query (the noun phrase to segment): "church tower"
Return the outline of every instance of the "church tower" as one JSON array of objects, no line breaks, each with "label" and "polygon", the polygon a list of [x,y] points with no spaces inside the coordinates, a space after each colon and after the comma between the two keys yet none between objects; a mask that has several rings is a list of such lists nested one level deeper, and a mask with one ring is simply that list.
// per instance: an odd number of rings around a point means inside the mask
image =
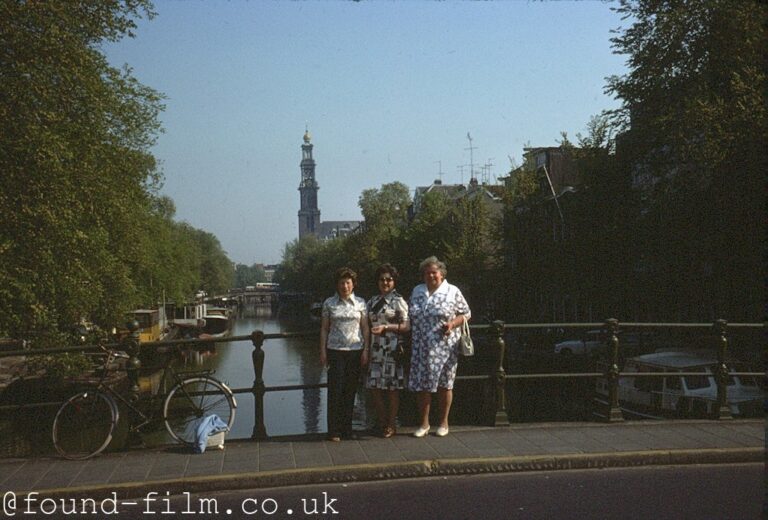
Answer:
[{"label": "church tower", "polygon": [[320,211],[318,208],[317,194],[319,187],[315,179],[315,162],[312,156],[312,152],[313,146],[310,142],[311,136],[307,129],[303,137],[304,144],[301,146],[302,150],[302,159],[300,164],[301,172],[301,182],[298,189],[300,193],[300,209],[298,213],[299,223],[299,238],[312,234],[316,235],[320,228]]}]

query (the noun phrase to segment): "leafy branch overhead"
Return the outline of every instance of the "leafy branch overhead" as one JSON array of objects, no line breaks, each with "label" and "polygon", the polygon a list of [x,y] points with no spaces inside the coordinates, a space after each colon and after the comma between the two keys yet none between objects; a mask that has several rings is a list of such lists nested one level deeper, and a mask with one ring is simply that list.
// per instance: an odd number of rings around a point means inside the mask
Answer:
[{"label": "leafy branch overhead", "polygon": [[3,2],[0,12],[0,168],[2,172],[0,239],[0,335],[23,335],[28,331],[64,329],[83,318],[110,325],[121,322],[123,310],[160,301],[164,289],[169,298],[182,299],[210,279],[222,289],[231,282],[231,267],[217,240],[173,220],[173,202],[157,195],[163,177],[150,151],[161,129],[159,115],[164,108],[162,94],[136,81],[128,67],[117,69],[109,65],[99,46],[105,41],[116,41],[133,33],[138,17],[153,17],[152,4],[144,0],[127,0],[120,2]]}]

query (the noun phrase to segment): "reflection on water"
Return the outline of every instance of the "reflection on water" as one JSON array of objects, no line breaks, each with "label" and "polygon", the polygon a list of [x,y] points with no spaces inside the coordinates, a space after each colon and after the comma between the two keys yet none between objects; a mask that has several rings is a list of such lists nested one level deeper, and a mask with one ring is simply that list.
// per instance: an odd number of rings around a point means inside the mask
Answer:
[{"label": "reflection on water", "polygon": [[[325,383],[325,371],[319,363],[317,338],[266,339],[263,346],[265,357],[263,378],[266,387]],[[320,432],[325,431],[325,389],[296,390],[267,392],[264,399],[264,417],[267,434],[273,436]],[[253,346],[249,341],[218,343],[210,351],[189,351],[181,362],[182,370],[213,369],[217,378],[225,382],[233,389],[250,389],[254,381],[252,358]],[[295,324],[280,322],[268,315],[257,315],[252,311],[237,318],[233,324],[232,336],[248,335],[255,330],[261,330],[265,333],[274,333],[304,331],[319,327],[315,324]],[[236,393],[238,407],[231,438],[246,438],[251,436],[254,423],[254,407],[252,393]],[[362,412],[356,414],[359,424],[364,416]]]}]

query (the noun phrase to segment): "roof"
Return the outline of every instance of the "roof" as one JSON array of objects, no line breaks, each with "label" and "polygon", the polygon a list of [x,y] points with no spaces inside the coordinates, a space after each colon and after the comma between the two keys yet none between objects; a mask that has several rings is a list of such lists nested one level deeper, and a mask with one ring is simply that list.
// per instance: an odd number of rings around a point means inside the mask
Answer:
[{"label": "roof", "polygon": [[489,203],[499,211],[502,209],[502,200],[501,195],[503,187],[490,186],[470,183],[466,186],[462,184],[443,184],[437,180],[433,185],[417,187],[414,192],[414,196],[411,210],[413,216],[419,213],[422,201],[426,194],[432,192],[441,193],[451,201],[457,201],[464,198],[468,199],[472,199],[480,197]]},{"label": "roof", "polygon": [[457,197],[459,195],[466,192],[466,187],[462,184],[453,184],[451,185],[439,183],[433,183],[432,185],[428,186],[417,187],[415,191],[417,197],[432,191],[441,192],[451,198]]},{"label": "roof", "polygon": [[345,236],[355,232],[361,226],[361,221],[321,221],[321,222],[317,231],[317,236],[322,239],[333,238],[340,236]]}]

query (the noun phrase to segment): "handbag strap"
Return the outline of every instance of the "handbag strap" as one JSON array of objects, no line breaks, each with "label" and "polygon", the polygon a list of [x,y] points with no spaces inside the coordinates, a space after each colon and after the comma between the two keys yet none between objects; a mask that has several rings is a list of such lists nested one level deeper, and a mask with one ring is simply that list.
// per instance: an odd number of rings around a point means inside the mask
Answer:
[{"label": "handbag strap", "polygon": [[468,324],[468,320],[464,316],[462,327],[462,334],[464,334],[469,337],[470,337],[470,329]]}]

